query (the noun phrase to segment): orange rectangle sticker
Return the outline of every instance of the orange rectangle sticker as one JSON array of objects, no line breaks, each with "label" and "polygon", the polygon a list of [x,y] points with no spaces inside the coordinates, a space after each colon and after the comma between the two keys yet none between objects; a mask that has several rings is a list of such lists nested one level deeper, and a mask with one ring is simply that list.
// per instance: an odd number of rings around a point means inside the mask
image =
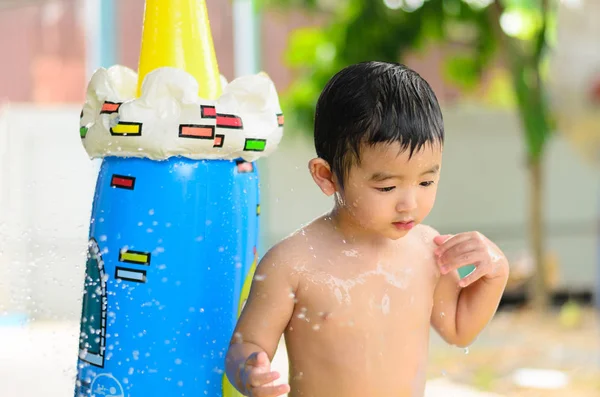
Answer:
[{"label": "orange rectangle sticker", "polygon": [[214,126],[203,125],[181,124],[179,130],[179,137],[185,138],[206,139],[214,139],[215,130]]}]

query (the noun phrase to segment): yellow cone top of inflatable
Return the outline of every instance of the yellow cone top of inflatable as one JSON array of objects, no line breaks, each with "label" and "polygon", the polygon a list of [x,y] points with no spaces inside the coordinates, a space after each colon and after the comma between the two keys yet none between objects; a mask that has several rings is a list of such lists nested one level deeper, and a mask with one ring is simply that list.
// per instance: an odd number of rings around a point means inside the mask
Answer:
[{"label": "yellow cone top of inflatable", "polygon": [[160,67],[174,67],[185,71],[191,75],[197,80],[199,87],[198,97],[209,99],[215,99],[220,96],[222,90],[219,70],[214,47],[208,15],[206,0],[146,0],[141,51],[139,60],[138,79],[138,96],[140,95],[142,83],[147,74]]}]

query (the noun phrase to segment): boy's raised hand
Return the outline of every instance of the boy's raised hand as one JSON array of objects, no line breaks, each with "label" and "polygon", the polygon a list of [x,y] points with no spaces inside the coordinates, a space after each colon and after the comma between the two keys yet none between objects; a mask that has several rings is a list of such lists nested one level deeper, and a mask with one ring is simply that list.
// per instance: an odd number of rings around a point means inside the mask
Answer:
[{"label": "boy's raised hand", "polygon": [[275,397],[283,395],[290,391],[289,385],[285,384],[275,386],[273,382],[279,378],[280,374],[276,371],[271,371],[269,358],[265,352],[251,354],[246,361],[244,367],[241,372],[240,377],[242,383],[245,389],[245,395],[253,397]]},{"label": "boy's raised hand", "polygon": [[441,273],[444,275],[461,267],[469,265],[475,265],[475,270],[458,282],[461,287],[466,287],[481,278],[492,279],[498,277],[505,276],[508,272],[508,263],[506,258],[500,249],[494,243],[478,232],[467,232],[454,235],[440,235],[435,237],[434,241],[438,246],[434,251]]}]

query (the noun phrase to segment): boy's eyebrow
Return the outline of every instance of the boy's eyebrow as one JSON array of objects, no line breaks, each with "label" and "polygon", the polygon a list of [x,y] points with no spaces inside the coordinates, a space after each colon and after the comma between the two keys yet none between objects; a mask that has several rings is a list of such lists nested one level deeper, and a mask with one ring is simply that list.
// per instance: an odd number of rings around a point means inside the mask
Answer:
[{"label": "boy's eyebrow", "polygon": [[439,164],[436,164],[436,165],[425,171],[426,172],[421,173],[421,176],[432,173],[436,173],[438,172],[440,168]]},{"label": "boy's eyebrow", "polygon": [[[370,180],[373,181],[385,181],[385,180],[397,178],[398,179],[402,179],[403,177],[399,175],[395,175],[389,174],[385,172],[376,172],[371,176]],[[439,171],[440,167],[439,165],[436,165],[421,173],[420,176],[423,176],[429,174],[436,173]]]},{"label": "boy's eyebrow", "polygon": [[393,175],[383,172],[376,172],[370,177],[371,181],[383,181],[388,179],[399,178],[398,176]]}]

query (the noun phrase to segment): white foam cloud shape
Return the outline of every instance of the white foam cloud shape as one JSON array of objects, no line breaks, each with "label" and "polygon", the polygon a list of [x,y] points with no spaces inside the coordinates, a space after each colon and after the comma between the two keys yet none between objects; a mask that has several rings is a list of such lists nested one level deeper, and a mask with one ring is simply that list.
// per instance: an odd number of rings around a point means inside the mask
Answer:
[{"label": "white foam cloud shape", "polygon": [[143,157],[161,161],[174,155],[194,159],[243,159],[249,162],[267,156],[277,148],[283,134],[283,116],[274,84],[268,76],[262,73],[238,78],[227,84],[223,78],[223,93],[216,101],[198,97],[198,83],[195,78],[183,70],[167,67],[158,69],[148,74],[143,83],[140,98],[136,97],[137,75],[133,70],[122,66],[114,66],[108,69],[101,68],[94,73],[88,86],[85,103],[80,120],[80,131],[83,144],[90,157],[95,158],[110,156],[125,157]]}]

